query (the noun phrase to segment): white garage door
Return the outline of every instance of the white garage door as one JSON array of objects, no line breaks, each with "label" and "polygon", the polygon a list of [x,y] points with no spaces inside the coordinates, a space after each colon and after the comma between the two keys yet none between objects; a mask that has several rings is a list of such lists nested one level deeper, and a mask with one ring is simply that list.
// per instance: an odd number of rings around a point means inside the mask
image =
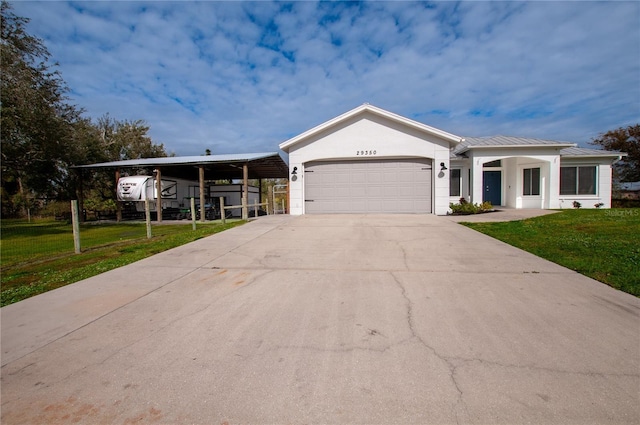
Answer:
[{"label": "white garage door", "polygon": [[313,162],[305,164],[305,213],[430,213],[432,188],[431,180],[432,172],[431,160],[424,158],[412,158],[414,159],[391,160],[331,161]]}]

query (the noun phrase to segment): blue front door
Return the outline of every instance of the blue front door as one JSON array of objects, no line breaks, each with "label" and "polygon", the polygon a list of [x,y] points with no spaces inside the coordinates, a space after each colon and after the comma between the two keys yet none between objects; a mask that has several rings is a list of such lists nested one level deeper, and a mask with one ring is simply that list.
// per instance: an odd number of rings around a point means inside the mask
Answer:
[{"label": "blue front door", "polygon": [[501,171],[483,171],[483,202],[487,201],[491,202],[492,205],[497,206],[502,204],[501,197]]}]

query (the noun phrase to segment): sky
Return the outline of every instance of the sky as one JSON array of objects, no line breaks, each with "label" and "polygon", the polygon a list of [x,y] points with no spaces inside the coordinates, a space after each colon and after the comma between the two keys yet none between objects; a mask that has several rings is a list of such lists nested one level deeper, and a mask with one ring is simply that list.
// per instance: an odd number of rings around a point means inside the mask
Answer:
[{"label": "sky", "polygon": [[229,153],[276,152],[280,143],[362,104],[367,103],[462,137],[505,135],[568,141],[584,146],[603,132],[640,122],[640,2],[539,1],[535,2],[468,1],[464,2],[351,2],[131,1],[11,1],[16,15],[30,19],[27,32],[43,40],[70,90],[70,99],[94,120],[106,114],[118,120],[143,120],[150,127],[149,134],[155,143],[163,143],[167,151],[178,156]]}]

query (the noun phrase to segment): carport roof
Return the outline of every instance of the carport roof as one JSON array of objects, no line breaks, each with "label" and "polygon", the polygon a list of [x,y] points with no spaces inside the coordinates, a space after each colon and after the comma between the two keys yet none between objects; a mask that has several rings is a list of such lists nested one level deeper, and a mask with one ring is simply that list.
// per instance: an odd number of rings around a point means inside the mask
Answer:
[{"label": "carport roof", "polygon": [[288,174],[288,165],[278,152],[274,152],[261,153],[229,154],[217,155],[170,157],[146,158],[108,162],[75,166],[71,168],[80,169],[103,169],[107,168],[120,169],[132,168],[137,169],[161,168],[164,175],[192,179],[198,176],[197,168],[204,167],[205,171],[205,178],[212,180],[217,179],[242,179],[242,165],[248,164],[249,178],[286,178]]}]

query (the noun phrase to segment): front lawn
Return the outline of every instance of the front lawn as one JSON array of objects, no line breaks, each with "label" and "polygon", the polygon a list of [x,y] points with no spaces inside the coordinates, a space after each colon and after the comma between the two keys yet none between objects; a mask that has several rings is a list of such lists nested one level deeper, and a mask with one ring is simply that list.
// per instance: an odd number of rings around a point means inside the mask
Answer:
[{"label": "front lawn", "polygon": [[81,226],[82,253],[74,255],[74,248],[71,224],[51,220],[32,223],[14,220],[2,220],[0,245],[1,253],[0,265],[1,281],[0,305],[4,306],[30,297],[131,263],[155,254],[225,230],[243,223],[239,220],[229,221],[224,225],[219,222],[198,223],[194,232],[190,222],[183,224],[176,223],[152,226],[152,239],[146,239],[146,228],[144,223],[97,224],[85,224]]},{"label": "front lawn", "polygon": [[488,223],[461,223],[471,228],[585,275],[636,296],[640,296],[640,209],[612,209],[604,210],[592,209],[590,210],[564,210],[558,213],[519,221]]}]

